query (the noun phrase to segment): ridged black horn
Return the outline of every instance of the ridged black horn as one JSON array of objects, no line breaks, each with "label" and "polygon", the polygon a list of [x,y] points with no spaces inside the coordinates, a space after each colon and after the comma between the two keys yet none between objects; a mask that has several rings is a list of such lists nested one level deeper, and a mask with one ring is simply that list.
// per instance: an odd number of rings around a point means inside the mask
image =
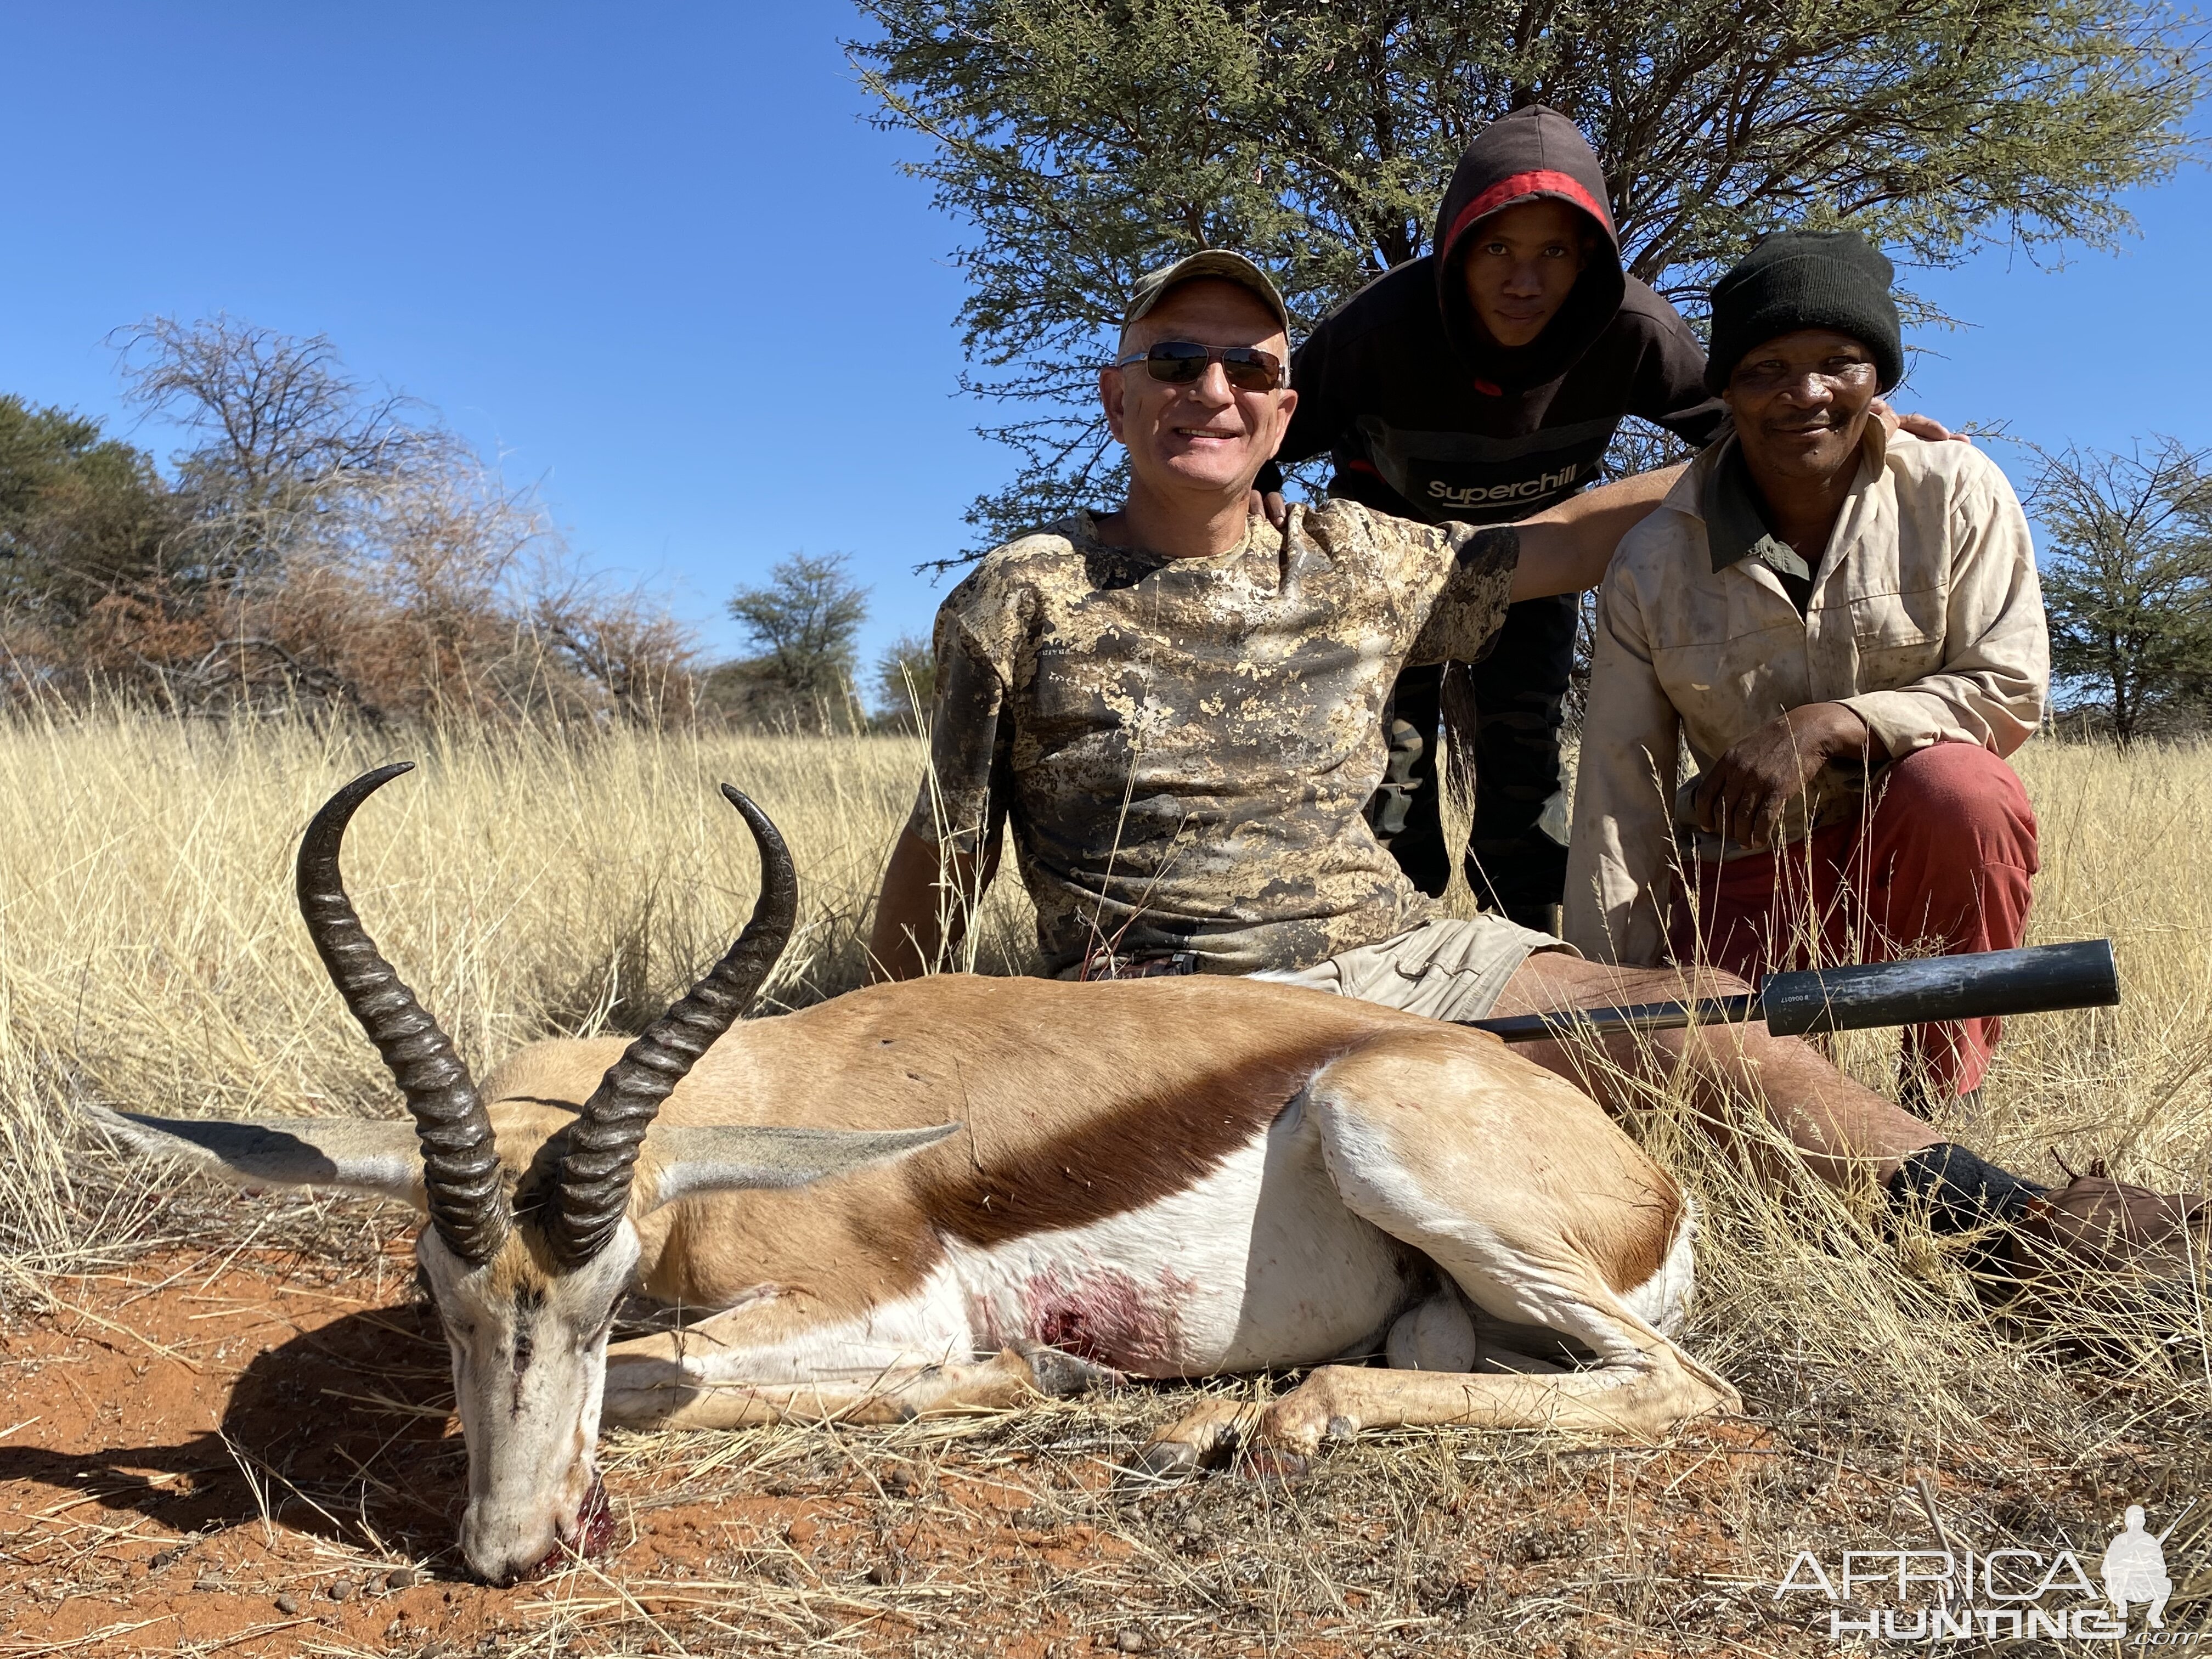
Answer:
[{"label": "ridged black horn", "polygon": [[752,915],[731,950],[689,993],[629,1046],[584,1105],[561,1165],[548,1238],[557,1260],[570,1267],[589,1261],[606,1247],[628,1207],[633,1169],[642,1141],[660,1104],[708,1049],[747,1011],[783,951],[795,926],[798,906],[797,873],[787,846],[769,817],[742,793],[725,783],[720,791],[745,818],[756,842],[761,864],[761,890]]},{"label": "ridged black horn", "polygon": [[461,1259],[479,1267],[495,1255],[510,1225],[490,1121],[465,1067],[447,1036],[380,953],[359,921],[343,884],[338,857],[346,826],[362,801],[413,766],[402,762],[365,773],[338,791],[319,809],[303,837],[297,863],[297,891],[303,918],[319,956],[345,1003],[387,1065],[416,1124],[424,1155],[427,1200],[432,1222],[445,1243]]}]

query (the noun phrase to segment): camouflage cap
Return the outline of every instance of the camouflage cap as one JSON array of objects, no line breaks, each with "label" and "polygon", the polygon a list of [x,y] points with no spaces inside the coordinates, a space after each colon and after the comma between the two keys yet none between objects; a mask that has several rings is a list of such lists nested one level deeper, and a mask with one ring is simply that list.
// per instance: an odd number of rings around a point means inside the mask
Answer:
[{"label": "camouflage cap", "polygon": [[1258,265],[1241,254],[1224,249],[1205,249],[1144,274],[1134,285],[1121,325],[1125,330],[1152,311],[1172,289],[1186,282],[1204,277],[1221,278],[1241,285],[1261,300],[1280,325],[1286,337],[1291,329],[1287,307],[1272,281]]}]

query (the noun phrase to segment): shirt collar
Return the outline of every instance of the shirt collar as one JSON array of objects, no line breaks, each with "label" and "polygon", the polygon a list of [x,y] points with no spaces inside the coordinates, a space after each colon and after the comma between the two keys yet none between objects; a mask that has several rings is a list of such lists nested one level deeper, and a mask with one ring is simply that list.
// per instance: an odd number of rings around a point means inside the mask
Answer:
[{"label": "shirt collar", "polygon": [[[1814,573],[1802,556],[1772,532],[1733,430],[1723,441],[1704,481],[1699,508],[1706,526],[1712,570],[1717,574],[1751,556],[1756,557],[1779,574],[1809,581]],[[1868,420],[1861,452],[1863,461],[1879,471],[1886,454],[1887,431],[1879,417]]]}]

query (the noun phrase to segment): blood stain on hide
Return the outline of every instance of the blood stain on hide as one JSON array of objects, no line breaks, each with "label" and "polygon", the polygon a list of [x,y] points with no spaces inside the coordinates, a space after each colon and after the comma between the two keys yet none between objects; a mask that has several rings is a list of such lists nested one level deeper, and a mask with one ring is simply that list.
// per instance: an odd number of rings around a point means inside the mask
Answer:
[{"label": "blood stain on hide", "polygon": [[1146,1362],[1172,1359],[1181,1344],[1181,1304],[1197,1290],[1195,1283],[1162,1268],[1157,1282],[1148,1284],[1118,1268],[1052,1269],[1031,1276],[1019,1290],[1022,1322],[1032,1340],[1080,1358],[1115,1367],[1143,1369]]}]

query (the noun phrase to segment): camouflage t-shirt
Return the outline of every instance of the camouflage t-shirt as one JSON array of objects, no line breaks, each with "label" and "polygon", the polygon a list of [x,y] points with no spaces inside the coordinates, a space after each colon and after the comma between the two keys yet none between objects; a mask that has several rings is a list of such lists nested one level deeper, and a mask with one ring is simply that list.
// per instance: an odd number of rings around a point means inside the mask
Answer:
[{"label": "camouflage t-shirt", "polygon": [[1206,972],[1238,973],[1304,967],[1412,927],[1432,913],[1361,816],[1386,766],[1381,711],[1402,665],[1480,656],[1503,620],[1519,543],[1513,529],[1416,524],[1339,500],[1321,509],[1295,507],[1284,533],[1254,517],[1240,547],[1213,558],[1173,560],[1102,544],[1088,514],[994,550],[944,602],[937,620],[932,777],[925,780],[909,826],[927,842],[982,845],[1008,813],[1048,971],[1066,971],[1103,948],[1127,955],[1194,950]]}]

